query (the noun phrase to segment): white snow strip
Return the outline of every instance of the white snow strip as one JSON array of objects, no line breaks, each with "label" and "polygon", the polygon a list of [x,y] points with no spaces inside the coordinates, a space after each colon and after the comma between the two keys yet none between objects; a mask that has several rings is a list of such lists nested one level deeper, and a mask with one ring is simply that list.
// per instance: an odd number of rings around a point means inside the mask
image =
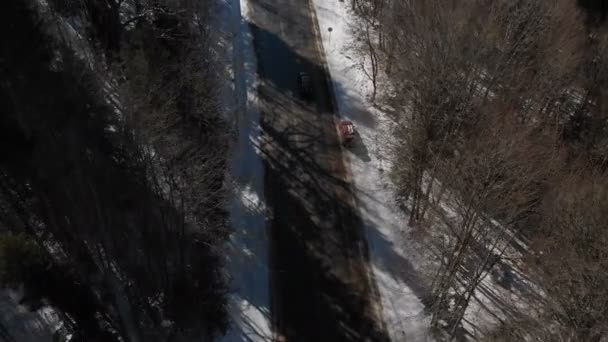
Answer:
[{"label": "white snow strip", "polygon": [[234,113],[235,125],[238,132],[238,140],[232,149],[231,178],[235,186],[229,209],[233,232],[228,245],[227,269],[231,279],[230,308],[230,317],[231,323],[228,333],[220,341],[272,341],[272,335],[270,319],[269,244],[266,228],[266,208],[264,198],[264,165],[257,149],[260,133],[259,120],[260,116],[257,107],[257,63],[253,47],[252,34],[248,25],[248,13],[247,0],[221,0],[220,25],[228,25],[229,39],[234,43],[229,47],[231,51],[234,69],[229,72],[233,79],[229,97],[225,95],[226,107]]},{"label": "white snow strip", "polygon": [[347,150],[347,157],[350,161],[354,185],[357,190],[361,213],[366,229],[373,273],[380,295],[383,319],[388,333],[392,341],[427,341],[432,340],[428,327],[430,319],[425,313],[421,298],[425,296],[427,290],[417,274],[417,267],[423,263],[409,247],[405,232],[410,229],[406,226],[407,220],[401,210],[395,205],[393,188],[386,172],[390,169],[389,148],[392,142],[392,128],[395,124],[388,115],[374,108],[366,98],[371,92],[371,83],[361,68],[364,61],[352,48],[355,42],[351,28],[356,22],[354,16],[349,12],[350,2],[341,2],[337,0],[313,0],[340,116],[353,121],[358,134],[353,147]]}]

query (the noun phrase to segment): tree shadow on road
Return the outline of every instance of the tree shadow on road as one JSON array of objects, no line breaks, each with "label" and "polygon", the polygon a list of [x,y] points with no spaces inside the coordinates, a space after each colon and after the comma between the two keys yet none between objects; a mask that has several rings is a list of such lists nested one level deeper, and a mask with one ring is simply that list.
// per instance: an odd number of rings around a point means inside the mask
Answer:
[{"label": "tree shadow on road", "polygon": [[[265,192],[272,218],[269,232],[271,241],[272,310],[276,332],[290,341],[384,341],[388,340],[374,312],[367,264],[361,248],[365,243],[357,213],[346,203],[351,193],[344,179],[345,172],[334,120],[331,99],[323,68],[295,52],[278,36],[252,24],[258,60],[260,102],[262,138],[258,147],[264,160],[265,172]],[[315,92],[314,100],[308,103],[297,97],[297,73],[300,69],[312,75]]]},{"label": "tree shadow on road", "polygon": [[[271,230],[274,304],[275,314],[279,314],[277,325],[279,333],[291,341],[360,341],[367,340],[379,341],[388,340],[374,319],[368,289],[369,283],[358,247],[362,237],[355,237],[358,228],[349,216],[353,208],[347,208],[336,195],[334,187],[339,186],[341,181],[330,174],[325,174],[321,165],[316,164],[313,158],[288,148],[277,154],[279,147],[275,146],[272,152],[265,155],[267,162],[267,184],[269,201],[273,206],[273,222]],[[271,136],[277,135],[276,143],[284,142],[281,133],[265,126],[264,131]]]}]

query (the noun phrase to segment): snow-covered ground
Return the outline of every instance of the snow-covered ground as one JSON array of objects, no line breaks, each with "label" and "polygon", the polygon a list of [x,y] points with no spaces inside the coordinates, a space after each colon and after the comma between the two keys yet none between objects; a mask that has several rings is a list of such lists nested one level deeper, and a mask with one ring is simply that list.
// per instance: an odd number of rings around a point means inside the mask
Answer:
[{"label": "snow-covered ground", "polygon": [[389,146],[393,144],[391,131],[395,123],[387,114],[374,108],[368,101],[371,91],[371,82],[361,68],[362,59],[353,48],[355,42],[351,28],[356,21],[349,11],[350,2],[341,2],[337,0],[313,0],[340,116],[353,121],[359,135],[353,148],[345,151],[350,163],[354,186],[357,191],[361,214],[364,219],[370,254],[370,261],[381,300],[383,318],[387,331],[393,341],[424,341],[431,340],[428,328],[430,319],[425,313],[422,300],[428,292],[417,273],[417,268],[422,262],[406,239],[409,229],[406,225],[407,220],[403,213],[395,204],[391,182],[387,174],[391,167],[389,158]]},{"label": "snow-covered ground", "polygon": [[266,212],[264,198],[264,168],[263,163],[255,147],[260,134],[259,115],[257,108],[256,74],[257,64],[253,48],[252,35],[249,29],[247,0],[220,0],[218,23],[225,44],[226,58],[233,62],[227,73],[232,81],[227,83],[223,96],[229,116],[234,122],[238,137],[232,149],[230,179],[233,186],[229,209],[233,232],[227,247],[227,269],[231,279],[230,298],[230,329],[221,341],[270,341],[272,337],[270,320],[269,243],[266,228]]},{"label": "snow-covered ground", "polygon": [[59,329],[61,325],[61,321],[55,311],[50,306],[44,306],[35,311],[30,311],[25,307],[19,304],[19,300],[22,298],[23,294],[18,291],[7,289],[0,289],[0,341],[39,342],[53,341],[53,333]]}]

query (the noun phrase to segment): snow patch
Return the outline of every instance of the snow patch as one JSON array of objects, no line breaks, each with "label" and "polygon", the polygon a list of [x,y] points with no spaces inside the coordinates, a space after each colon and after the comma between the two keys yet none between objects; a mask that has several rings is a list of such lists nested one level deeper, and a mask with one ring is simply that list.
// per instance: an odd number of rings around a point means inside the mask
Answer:
[{"label": "snow patch", "polygon": [[272,341],[270,314],[269,242],[266,230],[266,208],[264,196],[264,166],[258,150],[261,129],[259,123],[260,114],[257,109],[257,63],[253,46],[253,37],[249,28],[247,0],[221,0],[218,18],[219,30],[224,30],[225,42],[233,42],[226,45],[227,60],[232,60],[232,67],[228,72],[230,82],[224,90],[224,102],[228,113],[231,113],[238,139],[232,147],[230,177],[233,186],[231,200],[228,206],[233,232],[227,246],[227,271],[231,280],[229,309],[230,319],[230,327],[228,333],[220,340],[225,342],[240,341]]},{"label": "snow patch", "polygon": [[22,291],[16,291],[8,289],[0,289],[0,340],[30,342],[49,342],[53,341],[53,335],[61,326],[61,320],[55,310],[49,306],[44,306],[35,311],[29,311],[26,307],[18,304],[23,295]]}]

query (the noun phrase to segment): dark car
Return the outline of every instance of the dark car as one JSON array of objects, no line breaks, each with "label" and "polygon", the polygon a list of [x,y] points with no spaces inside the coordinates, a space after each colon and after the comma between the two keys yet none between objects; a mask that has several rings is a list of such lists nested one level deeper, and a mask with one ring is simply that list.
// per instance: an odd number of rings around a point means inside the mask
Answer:
[{"label": "dark car", "polygon": [[309,100],[312,96],[312,80],[311,75],[305,72],[300,72],[298,75],[298,83],[299,91],[301,96]]}]

